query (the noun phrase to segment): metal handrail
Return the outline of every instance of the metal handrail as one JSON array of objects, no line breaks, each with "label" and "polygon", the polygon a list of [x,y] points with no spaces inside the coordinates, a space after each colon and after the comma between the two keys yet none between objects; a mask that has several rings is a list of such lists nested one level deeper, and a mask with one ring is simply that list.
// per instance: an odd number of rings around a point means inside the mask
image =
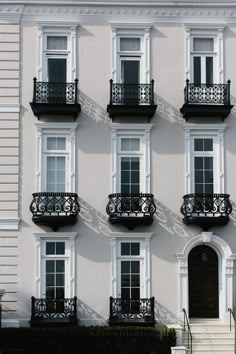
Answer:
[{"label": "metal handrail", "polygon": [[233,308],[228,308],[228,310],[230,313],[230,330],[231,332],[231,327],[232,327],[231,323],[232,317],[235,323],[235,315],[232,309]]},{"label": "metal handrail", "polygon": [[189,321],[186,310],[183,307],[184,319],[184,332],[185,330],[186,324],[188,328],[188,349],[190,349],[190,353],[192,354],[192,335],[190,327]]}]

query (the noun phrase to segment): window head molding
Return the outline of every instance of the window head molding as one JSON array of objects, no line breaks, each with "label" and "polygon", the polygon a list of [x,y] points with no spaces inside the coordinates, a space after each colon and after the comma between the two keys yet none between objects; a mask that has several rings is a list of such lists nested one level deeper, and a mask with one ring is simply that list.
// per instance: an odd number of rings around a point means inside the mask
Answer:
[{"label": "window head molding", "polygon": [[223,36],[225,25],[209,24],[184,24],[185,32],[185,67],[186,79],[191,79],[191,56],[193,39],[197,37],[198,38],[212,38],[214,42],[215,63],[216,63],[215,71],[216,83],[224,83],[224,72],[223,49]]},{"label": "window head molding", "polygon": [[37,153],[36,184],[37,192],[41,192],[44,186],[43,177],[43,173],[44,169],[42,156],[43,152],[43,139],[48,136],[62,136],[66,138],[68,142],[68,146],[69,164],[67,173],[68,173],[69,192],[75,193],[75,133],[78,123],[76,122],[63,123],[59,123],[35,122],[35,124],[37,131],[37,150],[36,148]]},{"label": "window head molding", "polygon": [[117,296],[118,288],[118,283],[119,271],[117,266],[117,262],[118,248],[121,241],[126,242],[139,242],[143,250],[144,272],[143,271],[144,277],[143,281],[144,287],[144,298],[150,298],[150,253],[150,243],[153,233],[142,233],[144,232],[137,233],[133,233],[133,231],[131,236],[130,233],[124,232],[120,233],[118,232],[110,234],[111,246],[111,251],[112,263],[111,267],[112,271],[111,278],[112,276],[112,286],[111,293],[114,298],[118,297]]},{"label": "window head molding", "polygon": [[44,274],[43,273],[43,243],[47,241],[53,242],[54,241],[64,241],[66,245],[68,262],[70,266],[68,268],[69,272],[68,277],[68,281],[69,289],[68,297],[75,297],[75,240],[77,236],[77,232],[48,232],[46,233],[35,233],[33,234],[35,238],[36,242],[36,270],[35,268],[36,274],[36,281],[35,296],[39,298],[42,296],[43,278]]},{"label": "window head molding", "polygon": [[132,38],[136,37],[140,38],[140,58],[141,72],[140,82],[145,83],[150,83],[150,31],[151,27],[150,24],[127,24],[111,23],[112,39],[112,78],[114,82],[118,82],[119,78],[119,53],[118,55],[119,47],[119,42],[120,38]]},{"label": "window head molding", "polygon": [[149,123],[150,124],[131,124],[111,123],[110,125],[112,133],[111,135],[112,139],[112,193],[117,193],[118,187],[119,170],[118,167],[118,157],[119,151],[118,147],[119,143],[119,138],[127,136],[137,137],[142,139],[143,145],[143,164],[144,170],[142,171],[143,175],[143,188],[146,189],[141,191],[144,193],[150,193],[150,132],[153,125]]},{"label": "window head molding", "polygon": [[216,141],[217,150],[216,151],[216,160],[217,164],[216,169],[216,173],[218,177],[218,193],[224,193],[224,132],[227,126],[226,124],[215,124],[214,127],[209,124],[184,124],[185,134],[185,176],[186,194],[190,194],[192,191],[191,182],[192,169],[191,164],[192,166],[191,159],[191,148],[192,140],[197,137],[200,138],[205,137],[209,137]]}]

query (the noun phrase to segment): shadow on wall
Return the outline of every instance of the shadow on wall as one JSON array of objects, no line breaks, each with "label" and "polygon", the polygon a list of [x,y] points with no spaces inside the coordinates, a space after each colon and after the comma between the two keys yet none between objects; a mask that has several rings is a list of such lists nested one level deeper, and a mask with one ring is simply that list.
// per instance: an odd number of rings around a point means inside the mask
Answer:
[{"label": "shadow on wall", "polygon": [[96,121],[97,122],[110,124],[111,120],[108,115],[108,114],[105,109],[100,106],[94,101],[89,97],[83,93],[84,92],[79,91],[79,102],[81,105],[81,110],[92,119]]},{"label": "shadow on wall", "polygon": [[186,124],[185,123],[185,121],[182,116],[179,110],[180,109],[177,109],[171,105],[157,94],[154,95],[157,105],[157,111],[156,111],[159,116],[171,122],[172,123],[176,123],[182,125]]},{"label": "shadow on wall", "polygon": [[[97,325],[104,325],[107,323],[107,319],[105,319],[100,315],[96,312],[90,307],[79,299],[78,300],[77,306],[78,314],[78,318],[82,325],[85,324],[89,325],[88,321],[89,322],[94,323],[94,321],[95,321]],[[107,299],[107,308],[109,305],[109,299]]]},{"label": "shadow on wall", "polygon": [[155,301],[155,307],[154,309],[156,322],[157,322],[163,325],[180,324],[181,324],[181,322],[179,318],[173,313],[171,312],[165,307],[161,304],[159,302]]}]

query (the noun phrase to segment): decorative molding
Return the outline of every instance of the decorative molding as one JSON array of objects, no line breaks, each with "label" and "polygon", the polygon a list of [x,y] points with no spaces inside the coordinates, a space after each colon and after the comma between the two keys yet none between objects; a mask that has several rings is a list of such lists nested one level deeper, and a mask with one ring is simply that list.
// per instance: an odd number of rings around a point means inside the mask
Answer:
[{"label": "decorative molding", "polygon": [[21,219],[17,218],[0,218],[0,230],[18,230],[19,228],[19,224]]}]

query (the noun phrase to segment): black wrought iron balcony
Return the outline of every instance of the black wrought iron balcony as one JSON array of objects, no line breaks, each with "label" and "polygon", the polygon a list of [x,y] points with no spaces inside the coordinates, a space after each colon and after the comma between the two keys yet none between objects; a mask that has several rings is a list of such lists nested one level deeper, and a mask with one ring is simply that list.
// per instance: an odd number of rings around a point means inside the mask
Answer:
[{"label": "black wrought iron balcony", "polygon": [[109,325],[134,325],[139,326],[137,325],[148,326],[154,326],[155,322],[154,307],[154,297],[149,298],[135,299],[126,299],[116,298],[110,297],[110,308],[109,321]]},{"label": "black wrought iron balcony", "polygon": [[230,99],[230,80],[227,81],[227,84],[198,84],[190,83],[189,80],[186,80],[186,86],[184,90],[184,100],[185,102],[180,110],[180,111],[187,122],[188,118],[199,117],[203,118],[210,117],[220,117],[222,121],[230,114],[232,107]]},{"label": "black wrought iron balcony", "polygon": [[183,196],[184,202],[180,210],[184,216],[183,221],[186,225],[193,224],[200,226],[205,231],[214,226],[223,226],[227,224],[229,220],[229,216],[232,211],[232,207],[231,203],[229,199],[229,194],[189,194]]},{"label": "black wrought iron balcony", "polygon": [[127,226],[131,231],[135,226],[144,224],[148,225],[152,224],[153,220],[153,215],[156,211],[156,207],[153,198],[153,194],[133,193],[135,194],[127,193],[117,193],[108,195],[109,201],[107,205],[106,211],[109,216],[109,222],[112,224],[121,224]]},{"label": "black wrought iron balcony", "polygon": [[151,83],[147,84],[129,84],[113,83],[112,78],[110,81],[110,101],[107,107],[107,112],[109,113],[109,117],[113,119],[116,117],[128,116],[143,117],[148,119],[148,122],[152,118],[155,113],[157,106],[154,102],[154,80],[151,80]]},{"label": "black wrought iron balcony", "polygon": [[32,109],[35,116],[39,119],[43,115],[71,115],[75,119],[78,115],[81,110],[81,106],[78,102],[78,78],[73,82],[38,82],[35,77],[33,80],[33,99],[30,103]]},{"label": "black wrought iron balcony", "polygon": [[60,299],[56,299],[36,298],[32,296],[31,299],[31,318],[30,323],[31,327],[48,326],[55,326],[76,325],[77,323],[77,297]]},{"label": "black wrought iron balcony", "polygon": [[33,193],[33,199],[30,205],[30,210],[33,214],[32,219],[35,224],[39,225],[43,225],[50,226],[55,231],[62,226],[75,224],[77,220],[77,216],[80,210],[80,206],[78,200],[78,195],[74,193],[54,193],[45,192],[41,193]]}]

